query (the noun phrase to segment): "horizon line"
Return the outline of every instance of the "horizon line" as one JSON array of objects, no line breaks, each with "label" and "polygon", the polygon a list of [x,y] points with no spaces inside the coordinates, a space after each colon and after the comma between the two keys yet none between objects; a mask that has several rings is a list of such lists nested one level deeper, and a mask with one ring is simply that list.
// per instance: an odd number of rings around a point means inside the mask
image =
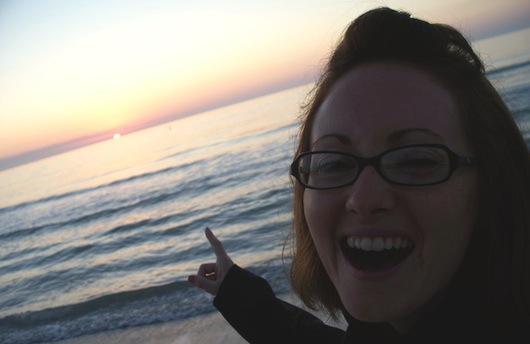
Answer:
[{"label": "horizon line", "polygon": [[[0,159],[0,172],[1,172],[31,163],[65,153],[103,141],[111,139],[115,132],[110,130],[106,130],[57,143],[34,149],[18,154]],[[240,96],[235,95],[231,98],[201,107],[199,106],[192,110],[181,113],[170,115],[147,121],[124,130],[119,133],[121,135],[129,134],[170,122],[218,109],[265,96],[310,84],[314,81],[301,81],[299,78],[297,81],[285,82],[276,87],[269,87],[262,91],[256,91]]]},{"label": "horizon line", "polygon": [[[315,82],[315,75],[305,75],[285,80],[278,80],[278,84],[266,86],[260,90],[254,90],[241,95],[233,95],[224,100],[217,101],[203,106],[198,106],[190,110],[175,114],[171,114],[143,122],[136,125],[132,125],[118,134],[125,135],[166,123],[239,103],[290,89],[310,84]],[[67,152],[97,143],[111,138],[116,133],[110,130],[106,130],[38,148],[3,158],[0,158],[0,172],[1,172]],[[496,33],[477,37],[470,41],[475,42],[519,31],[530,29],[530,25],[515,26],[508,30],[504,29]],[[310,82],[308,78],[314,79]]]}]

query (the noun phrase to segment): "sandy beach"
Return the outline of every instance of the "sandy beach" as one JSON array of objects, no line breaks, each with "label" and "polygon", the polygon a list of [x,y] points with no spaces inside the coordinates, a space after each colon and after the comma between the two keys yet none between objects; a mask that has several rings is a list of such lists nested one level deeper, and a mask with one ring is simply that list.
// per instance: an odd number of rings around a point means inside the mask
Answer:
[{"label": "sandy beach", "polygon": [[240,343],[247,343],[226,321],[217,311],[206,315],[192,317],[184,320],[122,329],[107,331],[59,341],[52,343],[63,344],[129,344],[133,343],[150,344],[162,344],[229,343],[239,344]]},{"label": "sandy beach", "polygon": [[[133,343],[150,344],[236,344],[242,344],[247,343],[229,324],[218,311],[207,314],[178,321],[108,331],[54,342],[54,344],[129,344]],[[344,320],[336,324],[328,319],[326,315],[319,313],[311,312],[328,324],[341,328],[345,328]],[[282,299],[300,305],[299,300],[289,294],[279,296]]]}]

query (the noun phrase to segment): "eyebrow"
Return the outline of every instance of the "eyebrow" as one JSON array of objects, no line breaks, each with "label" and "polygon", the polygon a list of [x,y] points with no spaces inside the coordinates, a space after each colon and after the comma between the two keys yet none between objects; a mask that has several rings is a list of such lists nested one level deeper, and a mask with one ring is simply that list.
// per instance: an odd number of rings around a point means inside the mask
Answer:
[{"label": "eyebrow", "polygon": [[[403,137],[410,134],[419,133],[425,134],[432,137],[437,138],[442,137],[437,133],[429,129],[425,128],[405,128],[394,132],[389,135],[388,140],[389,143],[396,143],[400,141]],[[326,134],[320,137],[314,142],[312,143],[311,147],[313,147],[319,142],[326,139],[333,138],[337,140],[341,143],[347,145],[352,145],[352,141],[348,136],[340,134],[333,133],[331,134]]]},{"label": "eyebrow", "polygon": [[347,145],[351,145],[352,143],[349,137],[345,135],[339,134],[327,134],[320,137],[311,144],[311,147],[313,147],[319,142],[325,139],[333,138],[338,140],[341,143]]},{"label": "eyebrow", "polygon": [[416,133],[416,132],[429,135],[436,138],[440,138],[441,136],[437,133],[429,129],[425,128],[405,128],[394,132],[389,135],[388,140],[389,143],[395,143],[397,142],[405,136],[407,135]]}]

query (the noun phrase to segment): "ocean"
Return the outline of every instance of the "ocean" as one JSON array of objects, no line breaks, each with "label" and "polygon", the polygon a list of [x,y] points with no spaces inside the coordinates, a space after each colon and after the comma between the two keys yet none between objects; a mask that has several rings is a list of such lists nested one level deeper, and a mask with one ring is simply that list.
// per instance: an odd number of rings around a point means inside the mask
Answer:
[{"label": "ocean", "polygon": [[[216,233],[235,262],[266,278],[278,294],[290,291],[287,276],[288,257],[283,259],[283,244],[290,228],[291,188],[288,170],[294,152],[298,123],[299,107],[312,85],[305,85],[177,120],[0,172],[0,344],[48,342],[116,329],[180,320],[214,311],[211,295],[188,284],[187,276],[196,272],[201,263],[214,261],[215,257],[203,234],[207,225]],[[530,147],[530,29],[477,42],[488,65],[488,75],[511,109]]]}]

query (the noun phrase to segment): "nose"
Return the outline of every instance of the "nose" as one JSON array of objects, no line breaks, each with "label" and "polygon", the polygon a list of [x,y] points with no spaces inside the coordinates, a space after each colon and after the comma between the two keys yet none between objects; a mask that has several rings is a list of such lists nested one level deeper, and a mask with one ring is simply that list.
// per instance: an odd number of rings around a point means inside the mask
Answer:
[{"label": "nose", "polygon": [[346,209],[363,217],[367,217],[386,212],[390,210],[394,207],[396,202],[394,193],[391,185],[382,178],[373,166],[366,166],[361,172],[356,181],[348,187],[348,197],[346,203]]}]

